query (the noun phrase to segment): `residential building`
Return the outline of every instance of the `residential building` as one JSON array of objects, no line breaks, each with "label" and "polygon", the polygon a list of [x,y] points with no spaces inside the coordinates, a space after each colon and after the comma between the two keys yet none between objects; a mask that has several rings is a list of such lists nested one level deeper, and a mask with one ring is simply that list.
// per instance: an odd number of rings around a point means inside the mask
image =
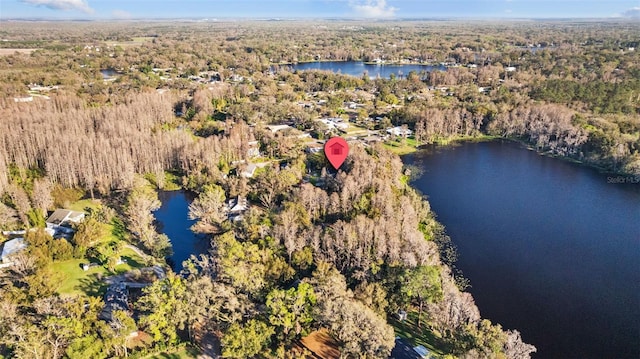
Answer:
[{"label": "residential building", "polygon": [[258,166],[255,164],[252,163],[248,164],[246,168],[241,172],[241,176],[247,178],[251,178],[253,177]]},{"label": "residential building", "polygon": [[103,299],[105,304],[103,308],[98,317],[102,320],[113,323],[113,316],[114,312],[118,310],[124,311],[131,313],[129,306],[128,299],[128,291],[127,287],[125,283],[117,283],[109,286],[105,294]]},{"label": "residential building", "polygon": [[292,129],[294,128],[288,125],[267,125],[269,126],[265,126],[273,133],[277,133],[276,132],[284,130]]},{"label": "residential building", "polygon": [[46,221],[46,225],[48,230],[53,230],[53,236],[62,235],[62,236],[67,235],[74,233],[72,226],[83,221],[85,217],[85,213],[66,209],[56,209],[49,217]]},{"label": "residential building", "polygon": [[52,213],[46,221],[49,224],[61,226],[68,225],[75,223],[79,223],[83,221],[85,217],[85,213],[66,209],[57,209]]},{"label": "residential building", "polygon": [[390,128],[386,130],[386,132],[392,135],[399,136],[408,136],[412,135],[412,131],[409,129],[398,126],[399,127]]},{"label": "residential building", "polygon": [[238,221],[242,220],[244,214],[249,208],[248,201],[247,203],[246,197],[238,196],[228,201],[227,206],[227,213],[229,221]]},{"label": "residential building", "polygon": [[0,261],[4,264],[10,264],[10,256],[26,248],[27,245],[23,238],[14,238],[4,243],[0,257]]}]

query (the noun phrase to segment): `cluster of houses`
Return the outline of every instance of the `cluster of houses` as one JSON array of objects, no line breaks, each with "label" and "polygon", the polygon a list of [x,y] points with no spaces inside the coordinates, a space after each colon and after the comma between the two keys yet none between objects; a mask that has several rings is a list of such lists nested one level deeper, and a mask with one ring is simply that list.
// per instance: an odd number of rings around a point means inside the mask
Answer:
[{"label": "cluster of houses", "polygon": [[344,121],[343,119],[338,117],[333,117],[335,118],[325,118],[319,119],[316,121],[323,123],[328,129],[332,130],[334,129],[338,130],[342,132],[346,132],[349,128],[349,124],[345,122]]},{"label": "cluster of houses", "polygon": [[[66,209],[57,209],[50,215],[46,221],[46,226],[45,231],[54,238],[63,238],[68,239],[73,235],[74,231],[72,226],[83,221],[85,217],[85,213]],[[26,248],[27,244],[24,240],[25,229],[21,231],[6,231],[2,232],[3,235],[12,238],[2,244],[2,251],[0,257],[0,268],[7,267],[12,265],[11,256]]]}]

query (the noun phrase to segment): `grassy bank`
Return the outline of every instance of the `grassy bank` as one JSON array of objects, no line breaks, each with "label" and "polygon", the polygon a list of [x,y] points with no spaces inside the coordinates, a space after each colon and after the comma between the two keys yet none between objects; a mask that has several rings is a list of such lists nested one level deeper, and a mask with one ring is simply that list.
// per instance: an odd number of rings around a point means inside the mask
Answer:
[{"label": "grassy bank", "polygon": [[[611,170],[610,168],[606,167],[599,163],[590,162],[576,159],[576,158],[555,154],[549,151],[542,151],[530,143],[520,138],[496,136],[494,135],[482,135],[478,136],[458,136],[436,139],[429,144],[440,146],[448,146],[460,143],[472,142],[473,143],[486,142],[498,140],[504,140],[516,143],[543,156],[549,157],[566,161],[594,169],[603,174],[636,177],[640,182],[640,175]],[[412,153],[418,150],[420,146],[417,145],[415,140],[409,139],[403,144],[398,140],[385,142],[385,146],[393,152],[401,156]]]},{"label": "grassy bank", "polygon": [[503,138],[499,136],[485,135],[480,135],[478,136],[457,136],[445,138],[437,139],[433,141],[433,144],[444,146],[451,145],[457,143],[470,142],[475,143],[492,141]]},{"label": "grassy bank", "polygon": [[[415,152],[420,149],[420,146],[414,137],[410,137],[408,138],[398,138],[394,140],[386,141],[384,144],[386,148],[401,156]],[[486,142],[502,138],[498,136],[482,135],[480,136],[458,136],[438,139],[434,140],[431,144],[442,146],[452,145],[456,143],[467,142]]]},{"label": "grassy bank", "polygon": [[598,171],[599,173],[620,176],[628,176],[637,178],[640,182],[640,174],[627,173],[618,171],[611,170],[611,169],[606,167],[599,163],[591,162],[587,161],[579,160],[575,158],[561,155],[555,154],[549,151],[542,151],[535,146],[528,142],[519,138],[507,137],[497,137],[496,135],[495,139],[500,139],[510,141],[521,145],[529,150],[533,151],[543,156],[558,159],[594,169]]},{"label": "grassy bank", "polygon": [[413,346],[421,345],[428,349],[433,353],[440,355],[443,355],[443,345],[441,340],[437,333],[432,332],[428,327],[426,320],[427,314],[423,312],[422,319],[422,324],[420,328],[418,328],[417,323],[418,313],[415,311],[409,311],[407,314],[407,319],[403,321],[400,321],[394,318],[389,318],[388,322],[394,329],[396,336],[400,337],[408,341]]},{"label": "grassy bank", "polygon": [[173,351],[166,351],[161,353],[155,354],[145,357],[145,359],[193,359],[197,358],[201,355],[200,351],[192,346],[188,345],[184,348]]},{"label": "grassy bank", "polygon": [[414,137],[410,137],[408,138],[396,138],[395,140],[391,140],[384,142],[384,146],[391,151],[401,156],[407,154],[412,153],[418,150],[418,144]]}]

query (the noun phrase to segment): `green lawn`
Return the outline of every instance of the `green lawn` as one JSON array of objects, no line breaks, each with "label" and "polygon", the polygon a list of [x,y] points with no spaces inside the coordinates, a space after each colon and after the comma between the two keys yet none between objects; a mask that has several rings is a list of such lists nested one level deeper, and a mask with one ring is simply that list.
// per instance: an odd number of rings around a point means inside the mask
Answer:
[{"label": "green lawn", "polygon": [[[123,248],[118,255],[127,262],[116,266],[114,274],[107,269],[106,264],[97,266],[85,271],[81,268],[81,264],[89,262],[89,259],[74,259],[56,262],[52,265],[55,272],[61,275],[62,279],[57,290],[57,294],[72,295],[77,295],[82,294],[95,296],[103,293],[107,286],[102,280],[104,277],[115,274],[120,274],[135,268],[140,268],[145,266],[144,260],[132,250],[128,248]],[[116,221],[109,224],[101,224],[102,228],[102,235],[95,245],[102,243],[115,243],[124,240],[126,236],[124,235],[125,229],[123,223]],[[100,202],[92,199],[84,199],[69,205],[69,209],[79,211],[86,211],[86,208],[96,209],[100,204]]]},{"label": "green lawn", "polygon": [[460,142],[482,142],[495,140],[501,138],[500,136],[483,135],[471,136],[465,136],[462,135],[458,136],[453,136],[446,138],[442,138],[434,140],[434,143],[440,145],[444,146],[445,145],[449,145]]},{"label": "green lawn", "polygon": [[76,211],[86,212],[86,208],[97,209],[100,204],[100,202],[96,200],[90,199],[85,199],[73,203],[68,206],[68,209]]},{"label": "green lawn", "polygon": [[116,271],[121,272],[123,267],[123,271],[126,271],[137,268],[141,268],[145,266],[144,260],[130,248],[125,248],[119,252],[119,254],[123,260],[128,263],[120,265],[116,267]]},{"label": "green lawn", "polygon": [[197,358],[200,353],[201,352],[197,349],[189,346],[183,349],[173,352],[165,352],[158,354],[156,354],[146,358],[147,359],[193,359]]},{"label": "green lawn", "polygon": [[182,188],[181,185],[181,177],[180,177],[174,173],[169,172],[165,172],[165,182],[163,190],[170,191],[180,190]]},{"label": "green lawn", "polygon": [[[181,190],[181,177],[174,173],[168,171],[164,171],[164,181],[162,190],[169,191]],[[159,188],[156,174],[150,173],[144,175],[145,179],[150,182],[154,189]]]},{"label": "green lawn", "polygon": [[124,48],[129,47],[135,46],[139,46],[145,43],[151,42],[154,38],[155,37],[134,37],[129,41],[120,41],[114,42],[108,41],[108,44],[112,46],[119,46]]},{"label": "green lawn", "polygon": [[109,272],[105,267],[99,266],[92,268],[87,271],[83,271],[81,267],[81,263],[86,263],[87,259],[73,259],[71,260],[56,262],[53,265],[53,270],[57,273],[62,273],[62,281],[57,290],[57,294],[74,295],[81,295],[83,294],[95,296],[102,294],[107,287],[105,283],[101,281],[101,277],[108,276]]},{"label": "green lawn", "polygon": [[399,138],[395,140],[385,141],[384,146],[393,152],[399,155],[403,155],[417,151],[417,142],[414,137],[410,137],[405,139]]},{"label": "green lawn", "polygon": [[389,323],[394,329],[396,336],[397,336],[407,339],[413,346],[422,345],[438,355],[442,355],[444,351],[448,351],[443,346],[440,337],[429,329],[425,322],[426,320],[426,315],[423,311],[422,323],[421,328],[417,328],[417,321],[418,313],[415,311],[410,311],[406,320],[402,322],[393,317],[389,317]]},{"label": "green lawn", "polygon": [[351,123],[349,123],[349,126],[346,132],[346,134],[350,136],[359,135],[366,135],[368,132],[367,128],[358,126]]},{"label": "green lawn", "polygon": [[[112,274],[105,266],[97,266],[85,271],[81,268],[81,263],[87,263],[88,259],[71,259],[73,260],[62,261],[53,263],[53,270],[57,273],[62,273],[62,280],[57,290],[57,294],[72,295],[78,295],[82,294],[94,296],[98,296],[103,294],[107,286],[101,279]],[[117,265],[115,269],[116,274],[120,274],[131,270],[135,268],[140,268],[144,266],[144,261],[134,252],[130,249],[126,248],[120,252],[120,257],[128,263]]]},{"label": "green lawn", "polygon": [[134,37],[132,38],[132,42],[142,43],[149,42],[155,39],[155,37],[144,36],[142,37]]}]

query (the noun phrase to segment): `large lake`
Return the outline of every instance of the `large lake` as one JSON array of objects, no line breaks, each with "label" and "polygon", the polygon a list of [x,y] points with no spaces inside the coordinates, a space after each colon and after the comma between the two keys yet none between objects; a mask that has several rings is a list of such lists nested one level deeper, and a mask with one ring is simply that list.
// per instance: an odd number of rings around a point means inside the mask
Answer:
[{"label": "large lake", "polygon": [[428,72],[435,70],[446,70],[446,67],[438,65],[438,66],[414,64],[400,64],[396,65],[386,64],[369,64],[359,61],[333,61],[329,62],[315,62],[301,63],[290,65],[280,65],[295,70],[324,70],[358,77],[362,77],[365,73],[371,78],[389,78],[393,74],[397,77],[406,77],[412,70],[419,74],[423,71]]},{"label": "large lake", "polygon": [[539,350],[534,358],[640,358],[640,185],[619,182],[634,182],[634,178],[613,178],[589,168],[557,159],[544,157],[510,142],[468,143],[458,146],[421,151],[403,158],[404,163],[420,167],[424,172],[412,182],[414,186],[428,196],[431,206],[458,248],[459,254],[458,264],[472,285],[470,289],[483,316],[510,329],[518,329],[526,342],[534,344]]},{"label": "large lake", "polygon": [[157,222],[158,231],[167,235],[172,243],[173,249],[173,255],[168,259],[175,272],[180,272],[182,268],[182,262],[190,257],[192,254],[197,255],[202,253],[206,253],[209,248],[209,241],[206,236],[198,235],[192,232],[189,228],[196,222],[188,218],[188,207],[194,197],[189,193],[184,191],[159,191],[158,196],[162,204],[160,208],[154,212]]}]

